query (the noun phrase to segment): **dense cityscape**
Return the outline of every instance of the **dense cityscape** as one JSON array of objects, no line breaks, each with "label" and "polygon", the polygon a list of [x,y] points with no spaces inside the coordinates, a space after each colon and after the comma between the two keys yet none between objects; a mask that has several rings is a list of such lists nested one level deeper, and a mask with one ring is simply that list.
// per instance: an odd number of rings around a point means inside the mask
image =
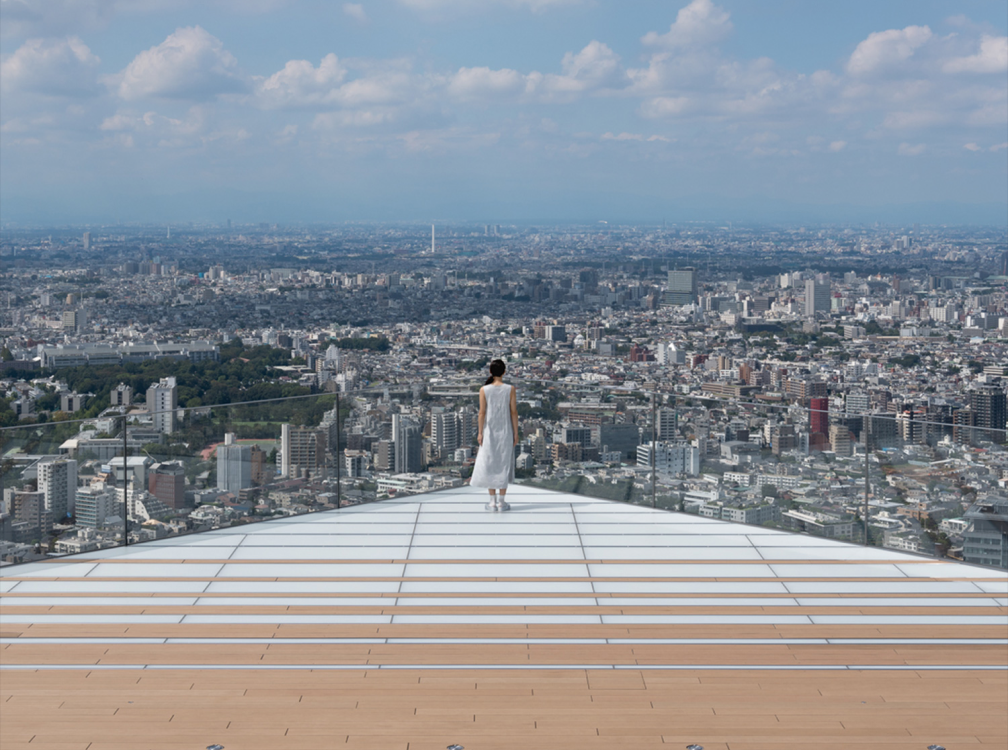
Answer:
[{"label": "dense cityscape", "polygon": [[1008,249],[1004,230],[936,226],[769,226],[697,224],[516,226],[503,224],[286,226],[220,225],[5,228],[0,236],[2,356],[0,412],[3,490],[0,554],[5,563],[27,561],[462,485],[472,471],[476,445],[476,393],[491,358],[503,358],[518,389],[520,435],[515,464],[519,481],[581,494],[1008,568],[1008,452],[1004,451],[1008,378]]}]

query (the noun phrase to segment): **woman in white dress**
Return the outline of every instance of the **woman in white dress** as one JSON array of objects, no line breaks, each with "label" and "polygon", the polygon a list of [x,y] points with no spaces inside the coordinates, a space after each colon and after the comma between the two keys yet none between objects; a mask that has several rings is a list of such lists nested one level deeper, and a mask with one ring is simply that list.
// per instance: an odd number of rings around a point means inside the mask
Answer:
[{"label": "woman in white dress", "polygon": [[514,480],[514,448],[518,443],[518,420],[516,394],[513,386],[504,384],[502,379],[507,367],[502,360],[496,359],[489,364],[490,376],[479,392],[478,436],[477,441],[480,446],[469,486],[488,488],[490,501],[486,508],[493,510],[506,510],[510,508],[505,501],[508,484]]}]

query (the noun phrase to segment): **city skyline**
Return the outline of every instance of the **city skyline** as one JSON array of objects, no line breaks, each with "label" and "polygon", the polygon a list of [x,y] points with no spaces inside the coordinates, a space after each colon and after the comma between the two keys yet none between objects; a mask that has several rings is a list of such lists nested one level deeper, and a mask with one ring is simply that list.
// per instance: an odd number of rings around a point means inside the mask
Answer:
[{"label": "city skyline", "polygon": [[480,4],[435,0],[328,4],[289,2],[177,4],[39,3],[3,2],[2,115],[0,126],[0,220],[11,223],[236,221],[240,222],[628,220],[818,221],[1004,224],[1008,193],[1008,23],[995,4],[982,2],[862,3],[835,9],[782,2],[754,4],[729,0],[662,3],[501,2]]}]

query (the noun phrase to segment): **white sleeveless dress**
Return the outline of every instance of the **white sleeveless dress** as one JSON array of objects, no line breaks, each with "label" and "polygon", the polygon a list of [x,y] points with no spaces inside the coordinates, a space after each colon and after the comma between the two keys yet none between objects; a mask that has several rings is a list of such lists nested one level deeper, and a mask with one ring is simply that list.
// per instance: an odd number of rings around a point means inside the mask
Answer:
[{"label": "white sleeveless dress", "polygon": [[515,458],[510,407],[512,385],[484,385],[483,390],[486,399],[487,409],[483,432],[483,442],[477,455],[469,486],[492,489],[506,489],[509,483],[514,481]]}]

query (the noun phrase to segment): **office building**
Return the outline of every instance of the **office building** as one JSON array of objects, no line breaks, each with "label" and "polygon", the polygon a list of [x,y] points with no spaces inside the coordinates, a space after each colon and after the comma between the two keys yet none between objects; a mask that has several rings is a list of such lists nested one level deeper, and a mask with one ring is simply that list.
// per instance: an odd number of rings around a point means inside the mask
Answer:
[{"label": "office building", "polygon": [[53,523],[63,523],[68,515],[73,514],[76,502],[77,480],[77,460],[59,458],[54,460],[44,460],[38,464],[38,489],[43,495],[45,507],[50,514]]},{"label": "office building", "polygon": [[851,456],[852,448],[850,436],[850,432],[846,424],[834,424],[829,427],[829,436],[830,448],[837,456],[846,457]]},{"label": "office building", "polygon": [[827,445],[829,430],[829,399],[824,397],[810,398],[809,405],[810,436],[809,441],[811,450],[823,450]]},{"label": "office building", "polygon": [[442,454],[456,450],[461,444],[459,419],[455,412],[442,411],[431,413],[431,442]]},{"label": "office building", "polygon": [[685,364],[685,352],[681,349],[674,343],[660,343],[658,346],[657,363],[664,365],[680,365]]},{"label": "office building", "polygon": [[421,428],[410,419],[399,414],[394,414],[392,422],[394,449],[394,473],[413,473],[422,471],[423,464],[422,457],[422,441]]},{"label": "office building", "polygon": [[378,471],[389,472],[393,471],[395,466],[395,445],[393,440],[381,440],[374,443],[374,466]]},{"label": "office building", "polygon": [[657,440],[664,442],[674,441],[678,436],[677,411],[673,408],[659,408],[656,412],[656,434]]},{"label": "office building", "polygon": [[281,475],[286,478],[302,478],[315,476],[325,465],[325,457],[327,446],[325,431],[313,428],[283,424],[281,431]]},{"label": "office building", "polygon": [[184,466],[179,462],[153,464],[148,475],[148,492],[167,507],[174,510],[179,510],[185,508],[185,498],[184,493],[185,479]]},{"label": "office building", "polygon": [[805,316],[809,318],[815,318],[819,313],[829,314],[831,306],[831,292],[829,283],[820,283],[813,279],[809,279],[805,281]]},{"label": "office building", "polygon": [[25,532],[30,541],[36,541],[51,531],[53,524],[53,519],[46,505],[43,491],[21,491],[15,490],[10,493],[10,500],[11,516],[18,522],[27,524]]},{"label": "office building", "polygon": [[343,455],[344,463],[344,475],[349,478],[357,478],[365,476],[368,470],[368,464],[367,453],[363,451],[356,451],[346,450]]},{"label": "office building", "polygon": [[614,453],[618,452],[622,459],[633,458],[640,443],[640,431],[636,424],[625,424],[603,423],[598,427],[599,433],[599,444],[601,452]]},{"label": "office building", "polygon": [[178,405],[178,391],[175,377],[167,377],[152,385],[148,388],[146,396],[147,409],[152,418],[155,429],[159,432],[166,434],[174,433],[176,412]]},{"label": "office building", "polygon": [[115,478],[117,488],[122,488],[126,482],[131,492],[139,492],[148,487],[149,468],[155,463],[152,458],[145,456],[130,456],[124,460],[121,455],[109,460],[108,470]]},{"label": "office building", "polygon": [[668,286],[665,296],[665,305],[680,306],[693,304],[697,303],[697,274],[695,268],[687,267],[687,268],[668,271]]},{"label": "office building", "polygon": [[77,310],[68,310],[63,312],[62,317],[62,326],[64,330],[78,332],[83,330],[87,324],[87,313],[83,310],[79,309]]},{"label": "office building", "polygon": [[973,412],[973,426],[979,428],[976,433],[978,438],[1000,443],[1006,442],[1005,430],[1006,421],[1006,393],[1002,387],[994,385],[980,385],[967,392],[969,409]]},{"label": "office building", "polygon": [[844,401],[846,414],[852,416],[856,416],[860,417],[866,414],[870,408],[870,399],[868,393],[858,392],[851,392],[845,395]]},{"label": "office building", "polygon": [[275,474],[275,465],[267,461],[268,457],[266,452],[257,445],[250,446],[251,474],[251,481],[253,486],[258,486],[269,483]]},{"label": "office building", "polygon": [[104,525],[107,519],[113,516],[121,516],[123,511],[120,505],[115,491],[102,482],[92,482],[90,485],[78,488],[76,495],[76,507],[75,516],[77,525],[88,528],[99,528]]},{"label": "office building", "polygon": [[67,413],[74,413],[84,409],[91,394],[80,394],[73,392],[63,392],[60,396],[60,410]]},{"label": "office building", "polygon": [[566,342],[567,338],[566,327],[563,325],[550,325],[545,326],[544,337],[547,341],[556,342]]},{"label": "office building", "polygon": [[963,533],[963,561],[975,564],[1008,569],[1008,500],[1001,498],[989,501],[979,502],[970,507],[964,518],[971,522],[971,526]]},{"label": "office building", "polygon": [[698,448],[690,444],[681,442],[673,443],[659,441],[656,445],[650,442],[638,446],[636,453],[638,467],[650,467],[655,464],[658,473],[673,474],[685,474],[696,477],[700,472],[700,453]]},{"label": "office building", "polygon": [[130,406],[132,401],[132,388],[128,385],[121,383],[111,391],[110,396],[111,406]]},{"label": "office building", "polygon": [[217,485],[218,489],[236,494],[241,490],[252,486],[252,451],[250,446],[244,446],[237,444],[234,433],[226,433],[224,445],[218,445],[216,452],[217,462]]},{"label": "office building", "polygon": [[554,443],[573,444],[579,444],[586,449],[592,446],[592,431],[591,427],[576,425],[566,425],[560,427],[554,436]]}]

